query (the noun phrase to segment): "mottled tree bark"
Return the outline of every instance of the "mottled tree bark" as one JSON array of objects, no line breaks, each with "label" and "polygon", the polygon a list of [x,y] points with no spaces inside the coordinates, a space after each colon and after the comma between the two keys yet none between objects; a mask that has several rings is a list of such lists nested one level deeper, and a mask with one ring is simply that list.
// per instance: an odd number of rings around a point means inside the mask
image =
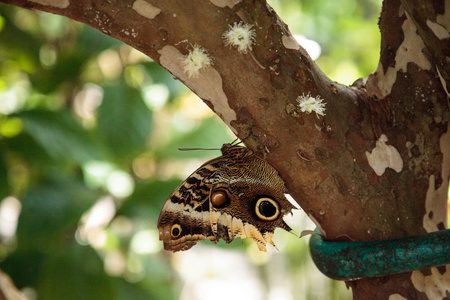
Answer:
[{"label": "mottled tree bark", "polygon": [[[449,91],[450,87],[450,1],[394,0],[384,0],[380,23],[382,41],[379,67],[372,75],[350,87],[333,82],[321,72],[302,47],[294,40],[287,27],[264,1],[216,0],[204,1],[148,0],[0,0],[4,3],[55,13],[87,24],[138,49],[159,63],[203,99],[249,148],[264,153],[268,162],[277,169],[292,195],[328,239],[355,240],[384,239],[423,233],[446,228],[447,195],[450,167]],[[430,299],[443,298],[450,289],[450,269],[441,268],[379,278],[365,279],[349,282],[356,299]],[[233,23],[241,21],[254,25],[256,36],[252,50],[244,54],[224,45],[222,35]],[[213,59],[213,65],[201,71],[198,76],[189,77],[184,71],[181,61],[194,43],[204,48]],[[309,94],[323,98],[326,103],[326,116],[300,113],[295,110],[297,96]]]}]

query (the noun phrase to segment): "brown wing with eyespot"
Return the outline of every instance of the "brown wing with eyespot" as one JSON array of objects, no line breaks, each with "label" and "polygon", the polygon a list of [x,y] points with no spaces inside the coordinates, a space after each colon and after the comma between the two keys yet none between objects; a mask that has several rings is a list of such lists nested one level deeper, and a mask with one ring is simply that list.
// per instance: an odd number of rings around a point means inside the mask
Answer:
[{"label": "brown wing with eyespot", "polygon": [[187,250],[203,239],[208,239],[213,242],[222,239],[229,243],[236,237],[254,239],[260,250],[266,251],[266,242],[274,245],[272,239],[274,231],[277,227],[290,231],[289,227],[283,220],[283,216],[294,208],[284,196],[286,189],[276,170],[247,148],[225,143],[222,149],[223,156],[216,158],[205,163],[185,180],[169,197],[162,210],[158,222],[158,227],[165,249],[173,252]]},{"label": "brown wing with eyespot", "polygon": [[[221,194],[226,195],[226,199],[217,204],[211,200],[211,225],[213,233],[217,239],[222,238],[229,244],[235,237],[246,238],[251,238],[257,243],[259,250],[266,251],[266,243],[274,245],[272,238],[276,227],[291,231],[290,227],[284,222],[283,217],[295,207],[285,197],[286,189],[284,183],[274,168],[269,165],[266,161],[255,155],[248,148],[244,151],[236,156],[236,152],[232,153],[235,158],[234,163],[217,171],[211,190],[211,195]],[[229,157],[228,153],[225,148],[224,157]]]},{"label": "brown wing with eyespot", "polygon": [[159,237],[164,243],[164,249],[174,252],[189,249],[201,240],[205,239],[209,239],[214,242],[216,239],[212,233],[209,212],[210,209],[208,200],[213,180],[216,173],[225,162],[221,156],[205,163],[193,173],[176,189],[172,193],[166,201],[161,211],[158,221]]}]

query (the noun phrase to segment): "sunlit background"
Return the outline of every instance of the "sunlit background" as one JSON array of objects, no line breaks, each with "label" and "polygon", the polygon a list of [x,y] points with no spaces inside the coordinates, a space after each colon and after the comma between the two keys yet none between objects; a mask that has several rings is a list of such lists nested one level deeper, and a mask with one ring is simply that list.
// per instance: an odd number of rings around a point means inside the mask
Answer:
[{"label": "sunlit background", "polygon": [[[236,239],[232,244],[202,242],[185,253],[173,254],[163,251],[156,227],[157,218],[164,202],[173,189],[205,160],[220,155],[218,151],[177,151],[181,147],[219,148],[222,144],[235,139],[222,122],[193,94],[167,72],[141,53],[91,28],[58,16],[21,9],[0,4],[0,268],[11,276],[18,288],[30,299],[216,299],[250,300],[301,299],[351,299],[351,294],[343,283],[329,280],[316,270],[309,255],[308,237],[300,239],[295,235],[279,230],[274,239],[279,251],[269,246],[268,253],[259,252],[252,241]],[[334,80],[348,85],[376,69],[379,50],[379,33],[377,22],[382,0],[331,0],[277,1],[269,1],[322,70]],[[298,236],[302,230],[315,228],[302,211],[296,211],[287,221]]]}]

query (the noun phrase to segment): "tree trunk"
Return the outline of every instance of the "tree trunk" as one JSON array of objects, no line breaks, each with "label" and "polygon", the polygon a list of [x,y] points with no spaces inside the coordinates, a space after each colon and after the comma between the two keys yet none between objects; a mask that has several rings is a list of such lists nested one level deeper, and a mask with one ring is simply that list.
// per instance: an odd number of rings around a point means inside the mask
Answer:
[{"label": "tree trunk", "polygon": [[[378,69],[366,79],[359,80],[354,86],[349,87],[333,82],[326,77],[292,36],[287,27],[264,1],[229,0],[191,1],[159,0],[31,0],[0,0],[4,3],[59,14],[87,24],[138,49],[159,63],[204,100],[249,148],[264,153],[267,161],[279,171],[291,194],[328,239],[361,241],[392,238],[441,230],[447,227],[447,196],[450,168],[449,90],[450,86],[450,1],[385,0],[380,20],[381,52]],[[450,269],[440,268],[378,278],[371,278],[348,282],[356,299],[442,299],[450,292]],[[242,22],[253,25],[255,42],[249,51],[240,51],[224,44],[223,35],[232,24]],[[195,45],[202,47],[212,59],[212,64],[192,75],[182,62]],[[296,98],[308,94],[325,100],[326,115],[300,112]]]}]

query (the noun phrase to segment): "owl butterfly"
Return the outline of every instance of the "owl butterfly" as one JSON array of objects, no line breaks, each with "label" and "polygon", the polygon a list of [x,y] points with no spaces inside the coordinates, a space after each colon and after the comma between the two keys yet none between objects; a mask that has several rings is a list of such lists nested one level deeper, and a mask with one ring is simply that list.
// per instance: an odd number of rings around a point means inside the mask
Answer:
[{"label": "owl butterfly", "polygon": [[283,216],[295,208],[285,197],[286,189],[282,180],[275,169],[248,148],[231,144],[224,144],[221,149],[223,155],[205,163],[186,179],[169,197],[163,207],[158,221],[159,237],[163,241],[165,249],[173,252],[187,250],[202,240],[208,239],[214,243],[221,239],[229,243],[237,237],[242,238],[252,238],[257,244],[258,248],[262,251],[266,251],[266,243],[274,245],[272,239],[275,229],[279,227],[291,232],[291,228],[283,221]]}]

